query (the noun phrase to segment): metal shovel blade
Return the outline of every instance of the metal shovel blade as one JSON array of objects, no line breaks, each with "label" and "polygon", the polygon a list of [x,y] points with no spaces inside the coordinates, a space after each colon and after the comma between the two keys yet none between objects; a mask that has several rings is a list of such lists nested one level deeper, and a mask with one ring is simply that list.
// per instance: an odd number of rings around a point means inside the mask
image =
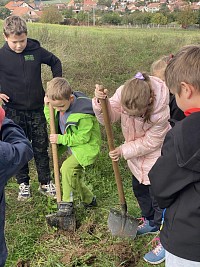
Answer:
[{"label": "metal shovel blade", "polygon": [[73,214],[66,216],[59,216],[55,213],[53,214],[47,215],[46,218],[47,224],[51,227],[56,227],[58,229],[69,232],[75,232],[76,228],[76,221],[75,214]]},{"label": "metal shovel blade", "polygon": [[129,215],[124,215],[120,212],[116,210],[112,209],[111,209],[109,214],[108,221],[108,227],[111,232],[112,235],[115,236],[124,237],[128,237],[133,239],[136,237],[137,229],[139,223],[137,219],[134,218]]}]

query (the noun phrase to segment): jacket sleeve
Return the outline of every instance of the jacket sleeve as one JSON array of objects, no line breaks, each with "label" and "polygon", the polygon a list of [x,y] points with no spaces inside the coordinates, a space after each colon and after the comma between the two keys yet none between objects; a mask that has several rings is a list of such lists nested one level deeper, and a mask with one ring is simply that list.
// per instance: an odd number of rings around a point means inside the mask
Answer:
[{"label": "jacket sleeve", "polygon": [[32,159],[33,155],[33,153],[31,145],[28,139],[26,138],[24,133],[22,129],[11,121],[6,118],[2,126],[1,130],[0,153],[0,183],[1,185],[5,185],[5,184],[10,177],[11,177],[25,165],[28,161]]},{"label": "jacket sleeve", "polygon": [[44,105],[44,112],[47,123],[50,124],[50,115],[49,106],[48,105]]},{"label": "jacket sleeve", "polygon": [[56,77],[62,77],[62,65],[60,59],[54,55],[54,54],[41,47],[41,52],[42,60],[41,60],[43,64],[46,64],[51,67],[51,71],[52,71],[53,78]]},{"label": "jacket sleeve", "polygon": [[[121,116],[121,91],[123,87],[124,86],[120,86],[116,91],[114,95],[109,99],[107,99],[108,109],[109,114],[111,123],[113,123],[119,120]],[[98,99],[94,98],[92,100],[93,109],[96,116],[99,122],[103,125],[104,125],[103,115],[101,105],[97,100]]]},{"label": "jacket sleeve", "polygon": [[[93,118],[88,117],[86,118],[79,119],[78,126],[71,126],[71,131],[68,131],[67,134],[61,135],[59,133],[58,138],[58,144],[66,145],[70,147],[78,146],[79,145],[88,143],[91,138],[91,136],[93,129],[94,121],[93,123]],[[73,127],[74,127],[74,131],[73,128]]]},{"label": "jacket sleeve", "polygon": [[160,117],[157,121],[153,123],[151,127],[146,131],[144,136],[134,140],[135,141],[126,142],[125,144],[121,145],[121,149],[123,157],[127,160],[132,158],[134,157],[138,157],[146,155],[156,150],[162,146],[166,133],[168,132],[170,128],[168,120],[169,118],[169,113],[167,112],[162,114],[163,116],[164,117]]}]

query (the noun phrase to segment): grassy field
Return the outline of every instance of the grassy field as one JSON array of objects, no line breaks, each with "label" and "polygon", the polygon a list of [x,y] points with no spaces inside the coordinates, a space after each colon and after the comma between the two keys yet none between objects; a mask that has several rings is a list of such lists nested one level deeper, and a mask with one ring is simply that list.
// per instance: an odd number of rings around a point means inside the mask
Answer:
[{"label": "grassy field", "polygon": [[[150,242],[153,236],[147,236],[134,239],[123,239],[112,237],[108,229],[107,221],[110,208],[114,207],[119,209],[117,192],[111,162],[108,157],[105,129],[101,128],[103,141],[101,154],[93,167],[86,170],[88,184],[92,189],[98,200],[98,208],[86,212],[79,206],[76,213],[78,228],[75,234],[71,235],[49,228],[44,220],[46,215],[56,210],[56,202],[39,194],[37,176],[34,163],[30,162],[32,198],[26,202],[17,202],[17,196],[18,186],[13,177],[8,183],[6,189],[6,237],[9,253],[6,267],[62,267],[66,266],[71,267],[79,266],[84,267],[88,266],[99,267],[135,267],[142,267],[151,266],[143,261],[143,255],[151,249]],[[110,94],[127,79],[131,77],[138,71],[149,71],[151,63],[160,56],[174,53],[185,44],[200,43],[200,36],[198,31],[146,29],[115,29],[80,27],[70,27],[55,25],[29,24],[29,36],[39,40],[43,47],[55,53],[62,61],[63,65],[64,77],[68,79],[73,89],[83,91],[92,97],[94,93],[95,83],[101,83],[108,89]],[[129,214],[139,218],[140,211],[132,192],[131,183],[131,175],[125,163],[122,159],[120,163],[120,170],[123,181]],[[114,125],[115,145],[119,144],[123,141],[119,125]],[[43,70],[44,87],[51,78],[51,71],[44,65]],[[1,36],[0,43],[4,44]]]}]

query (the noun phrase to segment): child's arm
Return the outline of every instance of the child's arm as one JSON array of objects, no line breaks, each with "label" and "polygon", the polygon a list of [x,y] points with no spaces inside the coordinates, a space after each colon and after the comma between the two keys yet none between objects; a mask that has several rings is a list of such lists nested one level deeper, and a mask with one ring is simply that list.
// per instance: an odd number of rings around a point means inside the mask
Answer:
[{"label": "child's arm", "polygon": [[90,141],[93,128],[94,118],[87,116],[87,117],[80,119],[77,128],[76,126],[72,126],[71,128],[72,130],[67,133],[63,135],[58,134],[57,137],[57,144],[67,145],[67,146],[71,147],[76,146],[87,143]]},{"label": "child's arm", "polygon": [[56,77],[62,77],[62,65],[60,59],[57,57],[52,53],[41,47],[42,63],[45,64],[46,64],[51,67],[51,71],[52,71],[53,78]]},{"label": "child's arm", "polygon": [[[121,87],[119,87],[113,96],[109,99],[107,99],[108,101],[108,107],[111,123],[113,123],[119,120],[121,115],[121,103],[120,105],[121,97],[121,91],[123,87],[122,85]],[[104,92],[99,91],[99,86],[97,83],[95,90],[95,96],[92,100],[93,109],[96,116],[98,120],[102,125],[104,124],[102,111],[101,106],[99,99],[105,99],[106,96],[107,98],[107,90],[104,89]]]},{"label": "child's arm", "polygon": [[18,171],[33,157],[33,153],[31,145],[28,139],[26,138],[24,133],[22,129],[17,125],[12,122],[12,121],[5,118],[1,129],[0,153],[0,177],[3,177],[0,182],[5,184],[9,178],[15,174]]},{"label": "child's arm", "polygon": [[170,128],[169,121],[168,123],[169,115],[167,111],[165,115],[165,117],[163,113],[162,115],[164,116],[159,118],[157,122],[154,122],[152,126],[148,129],[143,137],[137,138],[137,139],[133,141],[127,142],[126,143],[121,145],[121,149],[122,155],[126,160],[130,159],[134,157],[138,157],[146,155],[151,153],[158,149],[162,146],[166,134],[169,130]]},{"label": "child's arm", "polygon": [[1,94],[0,92],[0,106],[1,104],[7,102],[5,103],[9,102],[9,96],[5,95],[7,94]]},{"label": "child's arm", "polygon": [[49,101],[47,96],[45,96],[44,99],[44,112],[47,123],[50,124],[50,116],[49,105]]}]

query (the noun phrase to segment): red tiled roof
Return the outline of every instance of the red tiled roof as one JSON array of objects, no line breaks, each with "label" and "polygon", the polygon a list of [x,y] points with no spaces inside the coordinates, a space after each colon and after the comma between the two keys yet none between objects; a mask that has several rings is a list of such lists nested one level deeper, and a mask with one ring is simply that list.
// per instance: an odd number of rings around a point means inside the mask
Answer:
[{"label": "red tiled roof", "polygon": [[83,5],[86,6],[94,6],[95,5],[96,6],[97,5],[95,1],[91,0],[84,0],[84,1]]},{"label": "red tiled roof", "polygon": [[13,10],[18,7],[20,6],[25,2],[23,1],[11,1],[5,5],[5,9],[6,8],[10,10]]},{"label": "red tiled roof", "polygon": [[149,5],[148,3],[148,8],[153,8],[160,7],[160,3],[150,3]]},{"label": "red tiled roof", "polygon": [[33,10],[32,8],[28,7],[18,7],[14,9],[12,13],[12,15],[21,16],[22,16]]}]

